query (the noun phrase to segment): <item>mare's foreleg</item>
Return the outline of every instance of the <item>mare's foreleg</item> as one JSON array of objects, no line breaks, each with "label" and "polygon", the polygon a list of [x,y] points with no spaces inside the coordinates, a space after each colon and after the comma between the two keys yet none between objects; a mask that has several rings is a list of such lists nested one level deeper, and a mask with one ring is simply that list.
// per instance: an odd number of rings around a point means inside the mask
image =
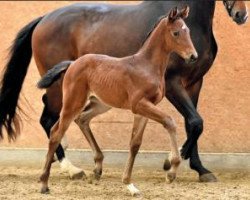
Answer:
[{"label": "mare's foreleg", "polygon": [[[166,87],[166,96],[168,99],[176,108],[182,115],[185,119],[186,131],[188,138],[182,149],[182,155],[185,159],[190,157],[190,167],[194,170],[198,172],[200,180],[207,182],[215,181],[216,179],[214,175],[210,171],[203,167],[198,153],[197,139],[203,130],[203,121],[196,109],[197,104],[200,90],[202,85],[202,79],[192,86],[187,89],[183,87],[180,77],[170,76],[165,79],[167,80]],[[190,142],[191,138],[193,140]],[[169,162],[164,162],[167,163]]]},{"label": "mare's foreleg", "polygon": [[99,180],[102,174],[102,165],[104,157],[102,152],[95,139],[90,127],[90,121],[95,117],[106,112],[111,109],[110,107],[105,105],[99,101],[96,97],[92,96],[89,99],[90,102],[86,106],[82,112],[79,116],[75,121],[76,123],[79,127],[87,140],[94,154],[94,160],[95,164],[94,173],[96,179]]}]

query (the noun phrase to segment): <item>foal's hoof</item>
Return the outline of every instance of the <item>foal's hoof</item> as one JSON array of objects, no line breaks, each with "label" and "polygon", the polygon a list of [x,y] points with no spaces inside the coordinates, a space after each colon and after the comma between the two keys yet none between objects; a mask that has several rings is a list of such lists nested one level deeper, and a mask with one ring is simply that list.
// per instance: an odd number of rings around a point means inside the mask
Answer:
[{"label": "foal's hoof", "polygon": [[171,166],[171,164],[169,160],[170,159],[166,159],[163,166],[163,169],[166,171],[170,170]]},{"label": "foal's hoof", "polygon": [[214,173],[209,173],[205,174],[199,176],[199,181],[202,182],[217,182],[218,181],[217,178],[212,174]]},{"label": "foal's hoof", "polygon": [[87,178],[86,177],[86,175],[84,171],[80,171],[80,172],[73,174],[70,175],[70,178],[74,180],[81,179]]},{"label": "foal's hoof", "polygon": [[139,189],[136,188],[133,184],[133,183],[129,184],[128,183],[127,187],[130,192],[130,194],[134,197],[141,197],[141,193]]},{"label": "foal's hoof", "polygon": [[99,181],[101,177],[102,173],[102,170],[94,169],[93,172],[94,172],[94,176],[95,180],[98,180]]},{"label": "foal's hoof", "polygon": [[50,192],[49,188],[47,187],[42,187],[41,190],[41,194],[49,194]]},{"label": "foal's hoof", "polygon": [[176,179],[176,173],[169,172],[168,174],[167,172],[167,178],[170,184],[171,183]]}]

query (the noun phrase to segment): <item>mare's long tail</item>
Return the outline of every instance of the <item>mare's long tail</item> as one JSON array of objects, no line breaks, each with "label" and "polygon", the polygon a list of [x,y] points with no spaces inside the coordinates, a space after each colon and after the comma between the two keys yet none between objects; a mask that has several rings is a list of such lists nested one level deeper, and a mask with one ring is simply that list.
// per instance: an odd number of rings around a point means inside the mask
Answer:
[{"label": "mare's long tail", "polygon": [[0,100],[0,139],[4,138],[3,137],[3,126],[7,131],[8,137],[10,141],[13,140],[13,142],[20,133],[20,118],[16,112],[16,108],[20,108],[18,104],[19,95],[24,81],[27,71],[32,55],[31,40],[33,32],[38,23],[40,22],[43,17],[39,17],[28,24],[19,31],[10,49],[8,62],[7,62],[4,73],[1,79]]}]

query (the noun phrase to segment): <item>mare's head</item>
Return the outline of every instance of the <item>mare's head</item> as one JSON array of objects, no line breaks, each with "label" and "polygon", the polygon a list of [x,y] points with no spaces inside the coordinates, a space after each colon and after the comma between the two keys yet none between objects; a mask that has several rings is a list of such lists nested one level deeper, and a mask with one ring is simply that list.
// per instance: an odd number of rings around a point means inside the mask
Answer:
[{"label": "mare's head", "polygon": [[234,0],[223,0],[224,5],[229,15],[236,23],[240,25],[245,23],[247,21],[248,17],[247,5],[246,4],[244,1]]},{"label": "mare's head", "polygon": [[187,63],[191,63],[196,61],[198,57],[197,51],[196,50],[191,39],[190,34],[189,28],[188,28],[183,19],[187,18],[189,13],[189,7],[185,7],[185,8],[180,11],[180,12],[175,8],[171,10],[166,19],[165,39],[166,43],[166,48],[171,51],[174,52],[183,58]]}]

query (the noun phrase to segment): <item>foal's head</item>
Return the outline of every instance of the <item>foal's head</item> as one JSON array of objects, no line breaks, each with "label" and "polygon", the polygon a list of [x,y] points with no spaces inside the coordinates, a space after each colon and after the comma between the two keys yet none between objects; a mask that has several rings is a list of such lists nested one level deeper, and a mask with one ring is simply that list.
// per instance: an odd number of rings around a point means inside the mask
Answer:
[{"label": "foal's head", "polygon": [[192,41],[190,37],[190,32],[183,19],[187,18],[189,13],[189,7],[185,7],[184,9],[179,12],[176,8],[172,9],[165,20],[166,26],[165,25],[166,28],[164,32],[165,36],[166,45],[165,45],[167,49],[165,50],[171,51],[176,53],[184,59],[187,63],[191,63],[196,61],[198,57],[196,50],[193,45]]}]

